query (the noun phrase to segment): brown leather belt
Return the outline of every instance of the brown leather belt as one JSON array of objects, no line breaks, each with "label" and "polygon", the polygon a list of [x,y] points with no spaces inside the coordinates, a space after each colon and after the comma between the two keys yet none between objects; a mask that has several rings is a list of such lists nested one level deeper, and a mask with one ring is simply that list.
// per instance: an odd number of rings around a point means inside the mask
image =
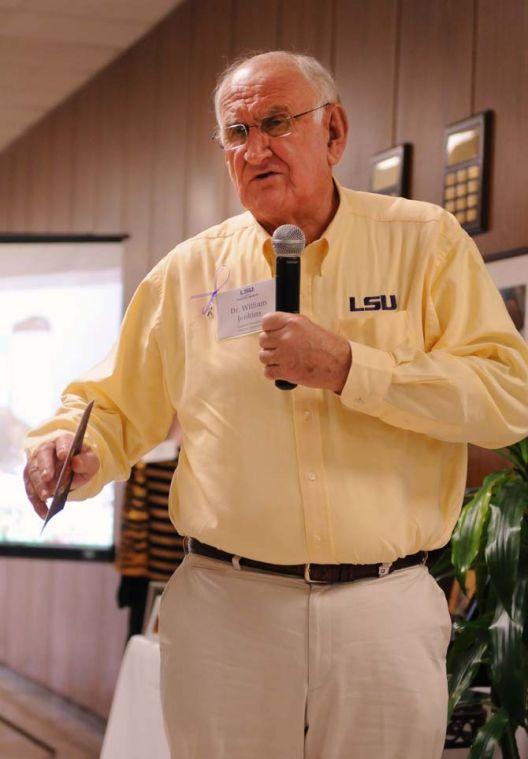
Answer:
[{"label": "brown leather belt", "polygon": [[194,553],[231,563],[238,569],[245,567],[273,573],[296,576],[304,579],[310,583],[328,583],[351,582],[355,580],[372,577],[382,577],[396,570],[419,564],[426,564],[428,553],[423,551],[397,559],[391,563],[367,564],[316,564],[278,565],[237,556],[203,543],[192,537],[184,537],[184,544],[186,553]]}]

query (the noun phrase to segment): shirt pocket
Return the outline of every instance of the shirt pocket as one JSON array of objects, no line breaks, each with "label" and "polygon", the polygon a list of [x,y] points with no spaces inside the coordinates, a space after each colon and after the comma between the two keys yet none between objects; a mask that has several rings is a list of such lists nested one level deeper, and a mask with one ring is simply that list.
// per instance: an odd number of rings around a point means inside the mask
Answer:
[{"label": "shirt pocket", "polygon": [[385,351],[391,352],[400,347],[410,347],[412,343],[410,334],[408,314],[406,310],[391,312],[383,312],[361,316],[350,316],[336,320],[335,331],[349,340]]}]

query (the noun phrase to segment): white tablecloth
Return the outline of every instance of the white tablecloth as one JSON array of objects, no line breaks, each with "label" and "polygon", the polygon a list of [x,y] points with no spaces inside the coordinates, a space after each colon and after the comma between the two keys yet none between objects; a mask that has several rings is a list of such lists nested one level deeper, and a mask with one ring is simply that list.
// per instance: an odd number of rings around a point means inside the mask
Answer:
[{"label": "white tablecloth", "polygon": [[157,641],[148,639],[144,636],[138,635],[131,638],[125,651],[114,695],[100,759],[166,759],[170,759],[168,744],[165,736],[161,711],[159,674],[160,662],[159,645]]}]

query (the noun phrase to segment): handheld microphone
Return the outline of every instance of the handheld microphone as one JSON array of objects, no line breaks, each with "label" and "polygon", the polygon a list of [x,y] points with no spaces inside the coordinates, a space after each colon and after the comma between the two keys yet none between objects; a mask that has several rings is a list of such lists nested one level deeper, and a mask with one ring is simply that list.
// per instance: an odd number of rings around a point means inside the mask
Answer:
[{"label": "handheld microphone", "polygon": [[[276,229],[272,237],[272,243],[276,257],[276,310],[291,313],[299,313],[300,307],[300,284],[301,262],[300,255],[305,246],[305,236],[301,229],[294,225],[285,224]],[[282,390],[293,390],[297,385],[280,379],[275,381],[276,387]]]}]

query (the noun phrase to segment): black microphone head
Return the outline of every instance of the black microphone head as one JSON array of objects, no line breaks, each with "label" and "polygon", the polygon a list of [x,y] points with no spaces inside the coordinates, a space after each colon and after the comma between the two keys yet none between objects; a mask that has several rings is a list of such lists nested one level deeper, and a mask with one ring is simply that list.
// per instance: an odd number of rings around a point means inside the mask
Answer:
[{"label": "black microphone head", "polygon": [[276,256],[281,257],[296,257],[300,255],[305,246],[305,237],[303,232],[297,225],[285,224],[277,228],[274,232],[272,238],[272,243]]}]

